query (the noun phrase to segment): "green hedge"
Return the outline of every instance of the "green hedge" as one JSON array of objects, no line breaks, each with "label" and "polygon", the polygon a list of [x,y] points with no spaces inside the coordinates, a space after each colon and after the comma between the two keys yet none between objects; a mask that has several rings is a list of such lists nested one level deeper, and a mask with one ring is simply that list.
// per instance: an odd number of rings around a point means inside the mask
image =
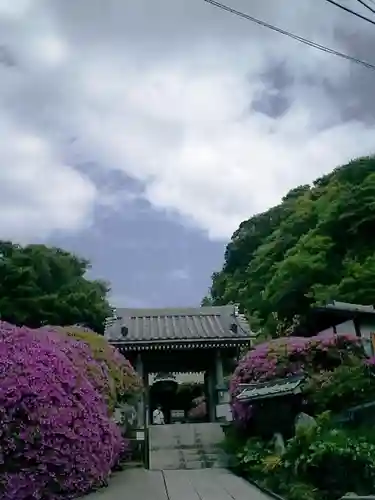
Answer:
[{"label": "green hedge", "polygon": [[342,428],[333,428],[326,412],[318,420],[318,425],[314,428],[299,430],[296,436],[286,442],[286,452],[281,456],[276,454],[273,444],[264,442],[256,438],[249,439],[245,444],[239,439],[234,430],[227,434],[226,443],[226,448],[235,459],[233,467],[236,472],[258,483],[279,494],[287,500],[337,500],[348,492],[355,492],[360,495],[368,495],[373,493],[375,488],[375,433],[370,430],[367,436],[365,428],[360,432]]}]

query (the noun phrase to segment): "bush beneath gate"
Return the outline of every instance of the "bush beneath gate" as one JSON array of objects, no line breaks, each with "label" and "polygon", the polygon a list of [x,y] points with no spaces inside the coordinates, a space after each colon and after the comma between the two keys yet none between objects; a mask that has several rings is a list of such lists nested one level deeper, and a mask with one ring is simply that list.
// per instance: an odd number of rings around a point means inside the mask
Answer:
[{"label": "bush beneath gate", "polygon": [[[116,465],[124,446],[119,429],[109,417],[105,401],[98,390],[103,382],[103,373],[88,356],[88,352],[77,347],[75,341],[65,338],[57,332],[16,327],[1,321],[0,326],[0,371],[1,375],[0,396],[0,487],[2,500],[24,500],[32,498],[47,500],[72,498],[106,484],[112,468]],[[86,370],[89,359],[93,366],[93,375]]]}]

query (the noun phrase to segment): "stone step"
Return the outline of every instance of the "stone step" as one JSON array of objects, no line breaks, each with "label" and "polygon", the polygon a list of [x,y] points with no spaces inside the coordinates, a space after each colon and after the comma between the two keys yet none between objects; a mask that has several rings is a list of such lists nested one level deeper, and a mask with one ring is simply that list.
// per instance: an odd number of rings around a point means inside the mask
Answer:
[{"label": "stone step", "polygon": [[126,462],[123,464],[123,468],[125,469],[129,469],[144,468],[144,463],[139,461],[129,461],[131,462]]},{"label": "stone step", "polygon": [[155,452],[150,454],[150,464],[151,468],[160,470],[165,469],[172,469],[187,468],[191,469],[200,468],[221,468],[225,467],[227,462],[225,456],[214,454],[202,454],[197,451],[189,450],[189,454],[182,450],[174,450],[173,452],[166,454],[162,452]]},{"label": "stone step", "polygon": [[150,468],[158,470],[195,469],[222,467],[225,462],[220,445],[224,436],[220,424],[176,424],[161,426],[150,426]]}]

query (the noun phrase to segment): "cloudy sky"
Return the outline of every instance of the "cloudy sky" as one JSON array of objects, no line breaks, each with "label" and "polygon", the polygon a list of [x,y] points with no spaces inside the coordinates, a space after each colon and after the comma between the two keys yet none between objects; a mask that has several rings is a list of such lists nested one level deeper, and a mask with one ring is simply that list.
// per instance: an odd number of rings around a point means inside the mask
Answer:
[{"label": "cloudy sky", "polygon": [[[0,238],[22,242],[46,242],[77,252],[93,261],[93,275],[111,281],[113,303],[123,306],[197,305],[210,284],[210,274],[222,265],[224,246],[241,221],[277,203],[290,188],[306,183],[351,158],[375,152],[375,72],[318,51],[219,10],[201,0],[11,0],[0,0]],[[331,47],[374,63],[375,27],[337,9],[323,0],[225,0],[230,6]],[[342,3],[370,16],[356,0],[342,0]]]}]

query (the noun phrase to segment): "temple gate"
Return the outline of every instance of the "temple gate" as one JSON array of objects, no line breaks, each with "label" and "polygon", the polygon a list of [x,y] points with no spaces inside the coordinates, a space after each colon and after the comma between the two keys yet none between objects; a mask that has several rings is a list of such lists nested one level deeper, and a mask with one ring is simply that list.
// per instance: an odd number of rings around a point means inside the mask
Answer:
[{"label": "temple gate", "polygon": [[252,335],[249,325],[245,318],[239,314],[237,306],[233,305],[221,306],[191,308],[145,309],[117,308],[115,317],[107,321],[105,335],[109,342],[120,350],[133,365],[143,380],[145,390],[138,408],[138,428],[147,434],[152,410],[149,406],[149,375],[159,373],[189,373],[204,372],[206,402],[209,422],[216,422],[223,419],[223,409],[228,402],[224,375],[225,371],[231,372],[242,347],[250,346]]}]

